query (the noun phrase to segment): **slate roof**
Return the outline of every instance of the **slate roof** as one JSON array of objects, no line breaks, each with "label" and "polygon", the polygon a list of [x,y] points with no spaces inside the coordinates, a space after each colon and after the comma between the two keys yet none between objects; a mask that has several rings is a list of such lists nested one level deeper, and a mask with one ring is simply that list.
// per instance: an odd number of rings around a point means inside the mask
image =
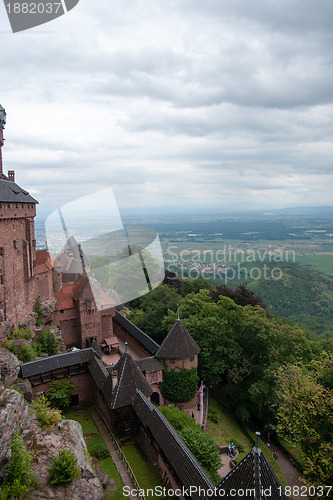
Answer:
[{"label": "slate roof", "polygon": [[[290,498],[284,494],[282,486],[264,455],[258,447],[254,447],[244,458],[217,486],[217,490],[225,490],[222,496],[218,493],[213,498],[219,498],[230,499],[235,498],[234,491],[247,490],[253,489],[256,494],[251,496],[257,500],[262,500],[266,499],[275,500],[286,500]],[[237,498],[244,498],[238,495]]]},{"label": "slate roof", "polygon": [[79,350],[57,355],[25,363],[22,364],[20,368],[21,372],[22,378],[27,378],[36,375],[48,372],[54,370],[78,364],[82,364],[91,361],[96,353],[92,348],[86,348],[88,349]]},{"label": "slate roof", "polygon": [[153,356],[154,357],[150,357],[141,359],[135,361],[137,365],[142,372],[144,371],[146,372],[159,371],[164,369],[164,367],[162,363],[157,359]]},{"label": "slate roof", "polygon": [[137,341],[146,349],[148,353],[153,354],[156,352],[159,346],[156,342],[138,328],[120,313],[116,311],[114,316],[114,320],[131,336]]},{"label": "slate roof", "polygon": [[[116,409],[127,406],[132,404],[136,394],[136,390],[139,389],[145,396],[149,397],[153,391],[150,385],[145,378],[129,353],[124,353],[114,367],[118,374],[118,382],[112,394],[110,405],[111,409]],[[103,385],[102,390],[103,392]]]},{"label": "slate roof", "polygon": [[38,201],[33,198],[30,194],[19,186],[14,182],[2,179],[0,179],[0,202],[28,203],[33,204],[38,204]]},{"label": "slate roof", "polygon": [[191,494],[192,500],[202,500],[202,495],[199,489],[200,487],[206,491],[214,487],[214,485],[206,473],[175,430],[168,421],[157,408],[151,404],[140,391],[137,391],[133,407],[144,428],[149,429],[154,439],[171,465],[182,485],[186,488],[193,486],[197,486],[197,491]]},{"label": "slate roof", "polygon": [[199,347],[185,327],[182,322],[178,319],[175,323],[170,331],[155,354],[158,359],[180,359],[189,358],[196,355],[201,351]]},{"label": "slate roof", "polygon": [[94,357],[93,357],[88,366],[89,371],[98,389],[100,390],[103,384],[105,383],[106,379],[109,375],[103,364],[98,358]]}]

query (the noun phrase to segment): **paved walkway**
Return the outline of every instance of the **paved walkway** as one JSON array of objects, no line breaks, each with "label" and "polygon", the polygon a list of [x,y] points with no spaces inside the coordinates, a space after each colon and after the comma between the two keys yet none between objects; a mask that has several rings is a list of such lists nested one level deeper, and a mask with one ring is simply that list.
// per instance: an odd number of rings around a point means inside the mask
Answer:
[{"label": "paved walkway", "polygon": [[[93,406],[88,408],[90,415],[97,427],[103,439],[105,444],[109,451],[112,459],[123,482],[124,486],[130,486],[131,490],[135,487],[127,470],[123,462],[120,458],[116,447],[109,435],[106,429],[105,423],[99,414]],[[137,496],[130,495],[128,498],[131,500],[137,500]]]},{"label": "paved walkway", "polygon": [[[285,457],[280,449],[271,441],[271,451],[278,451],[279,456],[277,462],[288,485],[292,487],[297,486],[301,488],[303,486],[304,488],[305,483],[301,480],[300,475],[298,471],[290,461],[287,457]],[[308,500],[308,497],[303,494],[300,496],[293,495],[294,500]]]}]

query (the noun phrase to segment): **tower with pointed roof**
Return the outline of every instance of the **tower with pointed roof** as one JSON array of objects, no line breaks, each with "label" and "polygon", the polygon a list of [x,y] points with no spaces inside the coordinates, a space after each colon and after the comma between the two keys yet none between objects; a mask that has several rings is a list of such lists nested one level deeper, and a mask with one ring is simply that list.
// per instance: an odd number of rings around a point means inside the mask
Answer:
[{"label": "tower with pointed roof", "polygon": [[9,171],[7,176],[3,173],[2,160],[2,149],[4,142],[3,132],[6,121],[6,114],[4,108],[0,105],[0,339],[5,337],[10,330],[11,326],[18,326],[32,311],[34,302],[36,298],[36,282],[34,278],[36,270],[36,256],[34,222],[37,201],[26,191],[16,184],[14,171]]},{"label": "tower with pointed roof", "polygon": [[174,368],[184,368],[188,369],[197,368],[198,364],[198,356],[200,349],[198,345],[194,340],[179,318],[178,318],[168,334],[156,352],[155,357],[165,363],[169,369]]}]

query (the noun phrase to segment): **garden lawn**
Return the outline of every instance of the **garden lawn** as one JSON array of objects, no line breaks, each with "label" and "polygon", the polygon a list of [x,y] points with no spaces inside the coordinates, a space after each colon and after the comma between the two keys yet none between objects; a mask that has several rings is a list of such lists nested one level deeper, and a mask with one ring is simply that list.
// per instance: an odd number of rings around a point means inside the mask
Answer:
[{"label": "garden lawn", "polygon": [[232,412],[223,407],[220,403],[210,396],[209,399],[209,409],[213,409],[216,410],[219,416],[217,424],[208,419],[206,429],[208,434],[211,435],[217,445],[222,446],[226,446],[232,442],[236,443],[237,442],[241,444],[243,449],[240,450],[239,458],[242,459],[251,450],[253,446],[250,439],[235,418]]},{"label": "garden lawn", "polygon": [[[69,409],[63,412],[63,414],[66,419],[70,419],[78,421],[82,427],[83,433],[89,453],[95,444],[105,445],[104,441],[101,436],[95,424],[89,414],[87,410],[81,409]],[[99,460],[101,465],[100,468],[104,474],[106,474],[115,481],[117,488],[113,493],[105,492],[106,500],[123,500],[123,483],[111,457]]]},{"label": "garden lawn", "polygon": [[[141,489],[156,488],[154,487],[158,486],[164,487],[164,483],[152,464],[148,462],[146,458],[140,449],[134,444],[123,445],[121,448],[134,473],[139,484]],[[150,495],[149,494],[149,498],[157,498],[157,497]]]}]

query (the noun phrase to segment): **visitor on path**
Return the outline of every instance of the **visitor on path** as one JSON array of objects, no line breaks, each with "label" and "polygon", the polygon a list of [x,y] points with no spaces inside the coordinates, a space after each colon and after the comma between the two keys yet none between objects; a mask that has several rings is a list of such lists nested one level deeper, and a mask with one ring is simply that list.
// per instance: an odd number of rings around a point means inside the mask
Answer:
[{"label": "visitor on path", "polygon": [[195,418],[194,413],[192,410],[192,418],[194,419]]}]

